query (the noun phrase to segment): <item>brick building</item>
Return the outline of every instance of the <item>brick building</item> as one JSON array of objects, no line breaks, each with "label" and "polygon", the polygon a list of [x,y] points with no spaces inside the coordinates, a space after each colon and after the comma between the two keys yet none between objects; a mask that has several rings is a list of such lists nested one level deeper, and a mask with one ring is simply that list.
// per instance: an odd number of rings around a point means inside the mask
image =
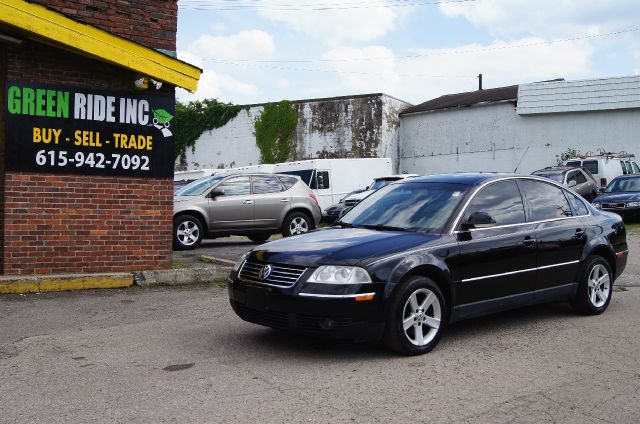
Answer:
[{"label": "brick building", "polygon": [[195,90],[201,70],[175,58],[177,15],[177,0],[54,0],[44,1],[0,0],[0,190],[0,274],[11,275],[131,271],[171,267],[173,140],[169,125],[175,107],[174,86]]}]

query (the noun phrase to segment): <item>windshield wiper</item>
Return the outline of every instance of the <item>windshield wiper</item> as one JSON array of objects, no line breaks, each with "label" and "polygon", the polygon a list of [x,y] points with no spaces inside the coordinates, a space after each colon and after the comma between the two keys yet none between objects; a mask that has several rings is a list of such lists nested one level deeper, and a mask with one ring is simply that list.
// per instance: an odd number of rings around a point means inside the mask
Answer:
[{"label": "windshield wiper", "polygon": [[377,230],[382,231],[412,231],[414,230],[408,228],[400,227],[389,226],[381,224],[362,224],[361,227],[369,229]]}]

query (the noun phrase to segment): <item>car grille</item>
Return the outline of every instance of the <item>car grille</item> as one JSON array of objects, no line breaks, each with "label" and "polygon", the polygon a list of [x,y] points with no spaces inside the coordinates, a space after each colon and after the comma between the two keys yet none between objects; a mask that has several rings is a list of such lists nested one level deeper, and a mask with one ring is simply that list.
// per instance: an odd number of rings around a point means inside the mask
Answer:
[{"label": "car grille", "polygon": [[602,203],[602,208],[611,209],[620,209],[625,208],[626,204],[622,202],[623,203]]},{"label": "car grille", "polygon": [[288,314],[284,312],[272,311],[261,311],[249,308],[239,303],[234,304],[237,314],[244,320],[269,327],[281,329],[289,329],[289,323]]},{"label": "car grille", "polygon": [[348,317],[341,317],[328,319],[321,316],[297,314],[277,311],[271,311],[257,310],[236,302],[234,307],[238,315],[245,320],[257,324],[279,329],[297,330],[306,333],[320,335],[347,330],[353,325],[353,320]]},{"label": "car grille", "polygon": [[345,200],[345,206],[348,207],[352,207],[359,203],[359,200]]},{"label": "car grille", "polygon": [[[291,287],[297,282],[306,269],[300,267],[275,265],[271,264],[263,264],[246,261],[242,267],[239,274],[239,278],[244,281],[280,287]],[[267,265],[271,267],[271,272],[265,279],[263,277],[261,272]]]}]

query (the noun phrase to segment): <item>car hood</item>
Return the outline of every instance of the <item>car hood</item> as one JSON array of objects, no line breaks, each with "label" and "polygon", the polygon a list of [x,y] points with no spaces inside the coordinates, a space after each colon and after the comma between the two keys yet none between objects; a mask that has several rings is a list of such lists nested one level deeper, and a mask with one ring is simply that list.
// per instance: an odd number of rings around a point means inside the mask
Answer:
[{"label": "car hood", "polygon": [[611,202],[634,201],[640,201],[640,192],[631,192],[627,193],[606,193],[602,194],[595,199],[594,199],[593,203]]},{"label": "car hood", "polygon": [[325,264],[342,265],[355,265],[361,262],[366,263],[366,259],[375,259],[401,252],[441,239],[441,235],[411,232],[383,231],[355,228],[330,228],[297,236],[289,237],[264,244],[251,251],[249,260],[312,267]]}]

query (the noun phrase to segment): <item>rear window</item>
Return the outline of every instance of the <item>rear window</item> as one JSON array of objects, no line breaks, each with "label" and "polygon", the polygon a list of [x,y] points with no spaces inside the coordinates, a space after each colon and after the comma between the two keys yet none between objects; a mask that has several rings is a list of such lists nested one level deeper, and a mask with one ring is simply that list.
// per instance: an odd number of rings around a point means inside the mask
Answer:
[{"label": "rear window", "polygon": [[565,165],[570,166],[581,166],[581,162],[579,161],[569,161],[565,163],[567,164]]},{"label": "rear window", "polygon": [[582,166],[588,170],[593,174],[599,174],[598,160],[587,160],[583,161]]},{"label": "rear window", "polygon": [[635,161],[630,161],[632,168],[634,174],[639,173],[640,173],[640,168]]},{"label": "rear window", "polygon": [[297,178],[288,176],[280,176],[277,178],[279,178],[285,189],[286,190],[287,190],[294,186],[298,180]]},{"label": "rear window", "polygon": [[284,191],[281,184],[279,180],[274,176],[253,176],[252,178],[253,190],[254,194],[264,194],[278,192]]}]

